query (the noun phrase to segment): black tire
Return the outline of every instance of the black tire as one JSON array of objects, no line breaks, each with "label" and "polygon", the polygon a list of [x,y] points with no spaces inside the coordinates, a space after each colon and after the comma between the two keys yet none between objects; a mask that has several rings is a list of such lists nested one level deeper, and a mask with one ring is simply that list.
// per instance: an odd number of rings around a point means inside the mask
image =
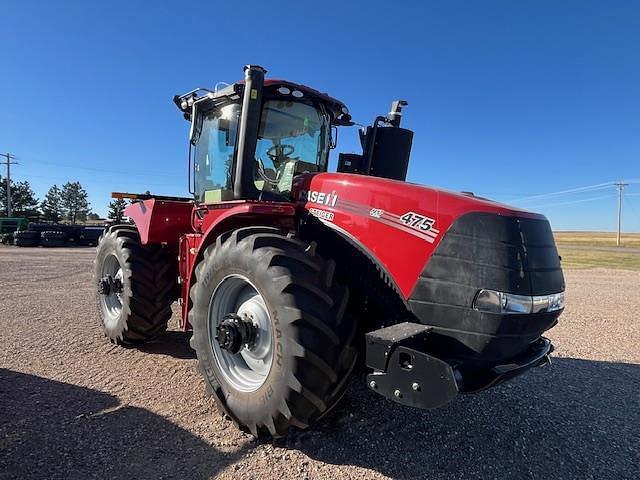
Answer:
[{"label": "black tire", "polygon": [[9,245],[13,244],[14,240],[14,234],[12,233],[5,233],[0,236],[1,242],[2,244]]},{"label": "black tire", "polygon": [[99,239],[102,235],[104,231],[104,228],[97,228],[93,227],[91,228],[83,228],[79,233],[77,240],[77,245],[88,246],[93,246],[97,245]]},{"label": "black tire", "polygon": [[[166,331],[168,321],[172,314],[171,305],[176,298],[177,286],[177,259],[168,254],[167,249],[159,245],[142,245],[136,228],[129,225],[117,225],[112,227],[100,238],[95,262],[94,279],[96,287],[96,300],[105,335],[115,344],[139,344],[152,339]],[[114,257],[122,271],[123,290],[121,294],[121,308],[118,314],[110,316],[107,312],[102,294],[97,290],[98,283],[103,277],[105,262],[109,257]]]},{"label": "black tire", "polygon": [[46,224],[36,223],[30,222],[28,225],[28,231],[30,231],[38,233],[38,234],[44,231],[50,230],[53,226],[50,224]]},{"label": "black tire", "polygon": [[26,230],[28,231],[17,231],[13,233],[14,239],[29,240],[39,240],[40,238],[40,233],[36,231],[30,231]]},{"label": "black tire", "polygon": [[[344,316],[348,299],[348,289],[334,281],[335,264],[316,255],[314,246],[284,235],[277,229],[266,227],[248,227],[224,234],[205,250],[204,257],[195,270],[196,280],[189,293],[192,303],[189,319],[194,331],[190,346],[196,350],[199,363],[199,369],[216,401],[240,428],[256,436],[266,432],[277,438],[286,435],[291,427],[306,428],[325,414],[340,400],[346,389],[349,377],[357,358],[357,350],[351,346],[357,324]],[[264,300],[274,331],[274,358],[263,384],[251,392],[239,391],[226,380],[216,361],[208,329],[209,304],[216,287],[230,275],[242,275],[250,281]]]},{"label": "black tire", "polygon": [[39,246],[39,242],[38,241],[30,240],[26,240],[14,239],[14,245],[18,247],[35,247]]},{"label": "black tire", "polygon": [[37,247],[40,243],[40,233],[32,231],[16,231],[13,235],[13,245],[20,247]]},{"label": "black tire", "polygon": [[65,232],[55,231],[43,231],[40,235],[40,242],[43,247],[63,247],[67,245],[67,235]]},{"label": "black tire", "polygon": [[56,248],[63,247],[67,246],[67,242],[53,239],[42,239],[40,243],[42,247],[49,248]]},{"label": "black tire", "polygon": [[56,231],[44,231],[40,234],[40,238],[44,240],[55,240],[66,241],[66,240],[68,236],[66,232]]}]

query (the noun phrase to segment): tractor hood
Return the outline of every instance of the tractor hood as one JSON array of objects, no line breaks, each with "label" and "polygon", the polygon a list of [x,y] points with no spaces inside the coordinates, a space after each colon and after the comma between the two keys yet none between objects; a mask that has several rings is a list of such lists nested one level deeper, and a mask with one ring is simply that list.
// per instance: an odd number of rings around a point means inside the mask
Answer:
[{"label": "tractor hood", "polygon": [[[296,178],[292,193],[298,207],[349,239],[374,259],[388,275],[406,301],[419,284],[420,276],[445,236],[456,222],[471,214],[475,214],[475,221],[466,221],[465,232],[460,234],[481,250],[487,243],[502,242],[506,239],[521,241],[522,236],[519,228],[525,223],[531,237],[549,247],[544,254],[559,264],[549,223],[543,215],[528,212],[467,194],[456,193],[409,183],[374,177],[341,173],[304,174]],[[516,249],[527,249],[522,244]],[[506,266],[516,269],[516,264]]]},{"label": "tractor hood", "polygon": [[564,305],[564,280],[551,228],[544,216],[472,196],[402,182],[359,175],[323,173],[299,177],[293,193],[303,214],[314,217],[356,246],[377,264],[383,279],[399,293],[416,320],[428,326],[441,340],[442,354],[453,361],[478,367],[508,359],[523,351],[545,331],[555,325]]}]

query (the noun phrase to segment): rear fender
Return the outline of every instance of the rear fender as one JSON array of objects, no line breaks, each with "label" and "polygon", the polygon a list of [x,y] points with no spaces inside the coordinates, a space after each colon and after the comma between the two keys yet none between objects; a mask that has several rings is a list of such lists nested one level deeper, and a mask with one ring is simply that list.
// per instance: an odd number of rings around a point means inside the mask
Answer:
[{"label": "rear fender", "polygon": [[164,243],[177,245],[180,237],[186,233],[192,232],[191,217],[194,203],[188,202],[161,200],[152,198],[147,200],[135,202],[125,208],[124,214],[133,220],[139,232],[142,244],[155,243]]}]

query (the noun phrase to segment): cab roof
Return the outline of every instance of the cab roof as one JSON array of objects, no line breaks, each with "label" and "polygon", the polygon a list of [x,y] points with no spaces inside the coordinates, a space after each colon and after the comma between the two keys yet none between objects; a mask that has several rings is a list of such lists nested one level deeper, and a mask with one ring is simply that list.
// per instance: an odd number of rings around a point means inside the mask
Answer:
[{"label": "cab roof", "polygon": [[[335,124],[347,124],[351,119],[347,108],[344,103],[329,95],[307,86],[286,80],[269,78],[264,80],[264,88],[268,96],[276,98],[280,97],[295,100],[301,100],[305,98],[311,98],[324,104],[332,114]],[[213,107],[226,102],[240,99],[244,90],[244,79],[218,90],[210,90],[206,88],[197,88],[180,96],[176,95],[173,100],[179,109],[183,112],[186,119],[190,120],[193,104],[202,102],[211,103]]]}]

